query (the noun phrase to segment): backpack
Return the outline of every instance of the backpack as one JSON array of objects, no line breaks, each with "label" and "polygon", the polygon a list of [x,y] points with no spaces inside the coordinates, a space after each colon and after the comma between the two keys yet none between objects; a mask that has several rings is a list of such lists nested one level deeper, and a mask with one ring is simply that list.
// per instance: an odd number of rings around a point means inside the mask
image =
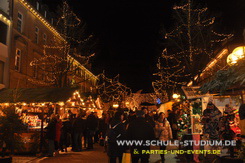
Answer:
[{"label": "backpack", "polygon": [[112,127],[113,126],[109,125],[109,128],[106,134],[105,141],[109,143],[116,143],[116,141],[121,135],[122,134],[117,134],[115,130],[116,127],[120,124],[121,124],[121,122],[117,124]]}]

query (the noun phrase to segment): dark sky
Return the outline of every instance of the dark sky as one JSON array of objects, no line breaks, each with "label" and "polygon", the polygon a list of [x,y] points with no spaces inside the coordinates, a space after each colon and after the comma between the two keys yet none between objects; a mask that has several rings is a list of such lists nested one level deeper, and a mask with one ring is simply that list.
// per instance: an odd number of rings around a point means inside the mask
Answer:
[{"label": "dark sky", "polygon": [[[97,74],[105,70],[106,74],[110,77],[120,74],[120,81],[135,91],[142,89],[146,92],[152,92],[151,82],[153,78],[152,73],[155,72],[156,59],[161,54],[161,49],[158,45],[158,41],[161,36],[159,35],[159,31],[162,25],[166,27],[171,26],[171,6],[178,0],[103,0],[68,0],[69,3],[78,16],[87,22],[89,30],[99,39],[95,57],[92,62],[93,64],[92,71]],[[208,6],[214,14],[220,16],[219,20],[222,24],[221,28],[226,29],[233,30],[244,25],[244,14],[245,8],[243,0],[206,0]],[[42,0],[48,3],[52,7],[56,6],[57,2],[61,2],[61,0]],[[239,33],[241,32],[241,28],[239,28]]]}]

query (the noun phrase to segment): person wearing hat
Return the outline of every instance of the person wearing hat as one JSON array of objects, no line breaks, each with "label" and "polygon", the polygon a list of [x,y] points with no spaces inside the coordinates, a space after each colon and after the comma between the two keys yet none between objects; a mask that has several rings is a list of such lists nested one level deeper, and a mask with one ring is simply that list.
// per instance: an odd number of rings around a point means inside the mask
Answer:
[{"label": "person wearing hat", "polygon": [[[155,139],[154,130],[152,126],[145,120],[145,115],[143,110],[140,110],[136,111],[136,119],[129,123],[129,125],[127,131],[127,139],[130,140],[137,140],[145,142],[148,140],[153,140]],[[141,163],[148,163],[150,155],[148,154],[142,154],[142,150],[150,150],[150,146],[145,146],[141,145],[141,146],[132,145],[130,148],[130,150],[132,158],[132,163],[136,163],[140,160]],[[138,151],[138,154],[137,154],[133,151]]]}]

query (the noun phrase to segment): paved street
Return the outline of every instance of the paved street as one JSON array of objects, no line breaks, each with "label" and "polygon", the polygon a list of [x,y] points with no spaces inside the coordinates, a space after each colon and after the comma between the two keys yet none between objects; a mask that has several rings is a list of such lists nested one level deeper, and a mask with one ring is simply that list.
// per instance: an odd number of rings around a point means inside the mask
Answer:
[{"label": "paved street", "polygon": [[[87,150],[80,152],[73,152],[69,149],[67,153],[65,152],[61,152],[58,156],[52,157],[44,157],[40,158],[30,157],[14,157],[13,159],[13,163],[59,163],[74,163],[78,162],[87,163],[108,163],[108,158],[106,154],[106,153],[103,152],[103,147],[100,146],[96,144],[94,150],[89,151]],[[168,154],[164,157],[166,158],[166,163],[175,163],[176,161],[174,158],[175,155]],[[151,163],[156,163],[160,162],[160,155],[151,155],[150,160]]]}]

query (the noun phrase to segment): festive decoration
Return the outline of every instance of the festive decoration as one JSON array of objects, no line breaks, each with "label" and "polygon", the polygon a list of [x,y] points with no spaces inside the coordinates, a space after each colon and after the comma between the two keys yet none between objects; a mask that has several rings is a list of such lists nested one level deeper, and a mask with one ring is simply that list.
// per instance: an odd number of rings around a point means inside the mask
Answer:
[{"label": "festive decoration", "polygon": [[214,17],[209,18],[206,13],[208,8],[199,8],[190,0],[188,0],[187,3],[181,6],[175,6],[174,8],[176,21],[175,22],[177,27],[170,32],[165,34],[165,39],[167,39],[167,48],[163,50],[161,57],[160,56],[158,60],[157,67],[158,72],[152,75],[157,76],[157,80],[152,83],[154,88],[155,92],[159,92],[161,90],[165,90],[170,98],[174,91],[180,87],[180,86],[187,85],[187,82],[192,81],[192,85],[197,81],[199,76],[202,72],[202,70],[208,62],[208,61],[214,57],[214,49],[217,43],[225,41],[233,36],[232,34],[219,34],[213,30],[213,26],[215,19]]},{"label": "festive decoration", "polygon": [[[84,22],[82,22],[70,8],[66,1],[63,1],[63,6],[59,10],[61,14],[57,22],[57,29],[59,29],[59,33],[54,36],[53,42],[50,43],[50,45],[44,45],[43,53],[43,57],[35,58],[30,64],[34,69],[34,71],[39,71],[42,76],[42,83],[39,80],[31,79],[28,80],[39,85],[47,86],[64,87],[78,84],[87,80],[94,79],[98,79],[93,75],[87,76],[86,70],[85,75],[81,74],[85,72],[81,71],[87,68],[83,67],[89,63],[90,58],[94,56],[94,53],[91,54],[91,47],[85,47],[85,46],[93,36],[89,35],[87,38],[85,35],[86,26]],[[83,49],[87,48],[90,50],[78,50],[82,47]],[[82,77],[83,75],[83,79],[79,79],[74,76]],[[79,39],[85,37],[84,41]],[[81,51],[84,51],[83,55],[82,56]],[[59,35],[60,37],[55,36]],[[38,76],[35,77],[38,78]]]},{"label": "festive decoration", "polygon": [[0,15],[0,20],[9,25],[11,24],[11,22],[8,18],[1,14]]},{"label": "festive decoration", "polygon": [[52,32],[53,32],[54,35],[58,37],[64,41],[65,41],[64,38],[62,38],[58,31],[47,22],[36,10],[35,12],[35,9],[31,7],[31,5],[25,0],[19,0],[23,6],[24,6],[38,19]]},{"label": "festive decoration", "polygon": [[1,110],[0,111],[3,112],[3,116],[0,116],[0,121],[1,125],[0,128],[0,132],[2,133],[0,137],[0,141],[6,143],[6,147],[10,152],[12,155],[14,152],[14,150],[21,149],[23,149],[23,143],[21,140],[21,138],[20,133],[26,130],[26,127],[22,122],[19,116],[15,112],[15,107],[13,106],[8,106],[5,108],[1,108]]},{"label": "festive decoration", "polygon": [[245,69],[244,64],[245,66],[245,60],[243,59],[239,61],[238,62],[238,63],[230,67],[226,70],[220,70],[214,75],[213,80],[204,84],[200,89],[200,90],[202,93],[206,93],[209,91],[216,92],[220,92],[220,94],[224,94],[228,89],[231,89],[231,87],[236,87],[234,86],[240,87],[244,85],[245,81]]},{"label": "festive decoration", "polygon": [[179,103],[175,103],[173,104],[173,108],[177,106],[181,107],[180,108],[178,111],[178,116],[179,118],[177,122],[178,122],[178,126],[180,133],[191,127],[191,119],[190,115],[189,102],[187,101],[185,102],[183,102],[180,106]]},{"label": "festive decoration", "polygon": [[119,75],[118,75],[112,79],[106,77],[104,71],[102,74],[98,75],[99,81],[99,83],[97,87],[98,92],[103,102],[107,103],[108,102],[120,102],[125,101],[127,95],[131,94],[131,89],[127,87],[119,82]]},{"label": "festive decoration", "polygon": [[197,115],[195,114],[201,115],[202,113],[202,103],[200,102],[194,102],[192,105],[192,114]]}]

